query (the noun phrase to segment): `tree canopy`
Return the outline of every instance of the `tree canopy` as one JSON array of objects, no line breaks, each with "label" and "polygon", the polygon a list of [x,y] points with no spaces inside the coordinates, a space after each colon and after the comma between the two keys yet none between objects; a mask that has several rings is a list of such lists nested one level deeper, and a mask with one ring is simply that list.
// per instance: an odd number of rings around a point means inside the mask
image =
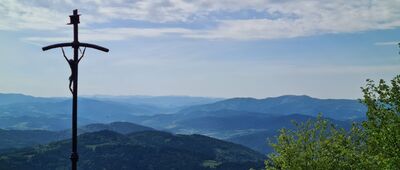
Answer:
[{"label": "tree canopy", "polygon": [[346,130],[342,128],[338,128],[320,115],[316,120],[312,120],[302,123],[295,123],[296,127],[294,130],[286,129],[281,129],[280,134],[274,142],[269,142],[274,149],[274,152],[268,155],[268,159],[265,162],[266,169],[336,169],[400,169],[400,75],[394,78],[389,84],[382,80],[376,83],[372,80],[367,80],[366,86],[361,88],[364,95],[360,101],[368,107],[367,115],[367,119],[360,124],[354,123],[351,129]]}]

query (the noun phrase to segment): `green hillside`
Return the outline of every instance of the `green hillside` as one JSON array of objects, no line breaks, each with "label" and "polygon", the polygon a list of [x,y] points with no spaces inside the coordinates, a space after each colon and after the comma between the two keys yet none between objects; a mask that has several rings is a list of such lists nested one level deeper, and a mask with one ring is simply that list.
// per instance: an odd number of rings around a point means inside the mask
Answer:
[{"label": "green hillside", "polygon": [[[16,148],[30,147],[36,145],[41,144],[45,144],[66,139],[71,138],[71,129],[60,131],[34,130],[8,130],[0,129],[0,152],[11,149]],[[127,122],[113,122],[109,124],[103,124],[99,123],[86,125],[78,128],[78,134],[107,130],[113,131],[118,133],[125,134],[142,131],[150,131],[155,129]]]},{"label": "green hillside", "polygon": [[[259,168],[263,167],[264,155],[242,146],[200,135],[174,135],[169,133],[156,131],[137,132],[125,135],[110,131],[99,131],[101,132],[87,133],[79,136],[79,144],[78,148],[80,154],[79,169],[103,169],[107,170],[122,169],[138,169],[142,170],[159,169],[227,169],[236,169],[240,170],[252,168]],[[70,163],[68,158],[71,144],[69,140],[65,140],[32,148],[28,148],[16,150],[0,155],[0,169],[5,169],[58,170],[69,169]]]}]

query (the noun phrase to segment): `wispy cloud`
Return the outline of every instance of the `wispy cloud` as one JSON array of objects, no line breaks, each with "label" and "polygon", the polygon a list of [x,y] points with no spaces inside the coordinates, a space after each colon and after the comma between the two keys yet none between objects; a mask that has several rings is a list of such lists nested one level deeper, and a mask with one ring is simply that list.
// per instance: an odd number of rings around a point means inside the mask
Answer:
[{"label": "wispy cloud", "polygon": [[[108,1],[104,0],[60,0],[26,1],[0,0],[0,15],[2,19],[0,23],[0,30],[34,29],[39,30],[57,30],[67,22],[67,15],[74,6],[80,6],[84,14],[82,21],[87,30],[94,31],[90,33],[86,33],[87,37],[92,37],[97,40],[123,40],[138,36],[151,37],[165,36],[170,34],[187,38],[252,40],[257,39],[270,39],[289,38],[314,35],[338,33],[348,33],[373,30],[392,29],[400,26],[400,15],[398,11],[400,4],[397,0],[377,1],[366,0],[358,1],[337,0],[333,1],[286,1],[264,0],[247,1],[237,0],[223,0],[219,1],[205,0],[194,1],[176,0],[133,1],[125,0]],[[130,27],[122,26],[118,28],[116,21],[136,21],[165,24],[164,28],[154,28]],[[255,18],[250,15],[246,18],[238,18],[234,15],[243,11],[251,11],[265,14],[265,18]],[[201,29],[196,29],[180,27],[179,24],[189,24],[199,22],[205,25],[210,24]],[[113,25],[113,28],[95,29],[93,23],[103,23],[104,26]],[[44,42],[56,38],[43,38]],[[28,39],[40,40],[38,37]],[[169,26],[170,23],[175,23],[173,27]]]},{"label": "wispy cloud", "polygon": [[389,41],[385,42],[378,42],[374,43],[374,45],[381,46],[389,46],[398,45],[400,41]]},{"label": "wispy cloud", "polygon": [[0,0],[0,15],[2,19],[0,21],[0,30],[18,30],[22,29],[45,30],[53,30],[58,28],[63,25],[59,23],[65,23],[66,17],[48,8],[41,7],[33,5],[25,4],[18,2],[20,1],[8,0]]},{"label": "wispy cloud", "polygon": [[[107,28],[103,29],[82,29],[80,33],[80,39],[83,41],[113,41],[124,40],[139,37],[158,37],[171,35],[175,35],[179,36],[187,34],[191,34],[194,32],[190,29],[178,28],[154,28],[156,29],[150,28]],[[72,41],[71,38],[70,33],[65,32],[62,36],[50,37],[27,37],[22,40],[28,41],[37,42],[47,42]]]}]

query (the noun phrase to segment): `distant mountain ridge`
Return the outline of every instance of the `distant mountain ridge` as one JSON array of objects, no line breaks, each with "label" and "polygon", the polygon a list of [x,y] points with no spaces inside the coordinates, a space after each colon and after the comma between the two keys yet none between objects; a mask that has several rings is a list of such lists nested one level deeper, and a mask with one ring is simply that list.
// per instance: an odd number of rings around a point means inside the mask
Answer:
[{"label": "distant mountain ridge", "polygon": [[302,96],[286,95],[287,96],[271,97],[263,99],[245,98],[233,98],[209,104],[194,106],[182,110],[178,113],[185,114],[189,114],[193,112],[206,112],[222,110],[227,110],[242,111],[263,113],[279,115],[300,114],[312,116],[315,116],[320,113],[327,117],[340,120],[356,119],[365,116],[366,111],[366,107],[357,100],[343,99],[318,99],[303,95]]},{"label": "distant mountain ridge", "polygon": [[[121,121],[138,122],[144,117],[151,115],[171,113],[179,110],[183,107],[191,106],[191,104],[201,104],[213,102],[220,99],[213,98],[197,97],[173,96],[147,97],[132,98],[128,96],[120,97],[116,96],[112,97],[108,96],[108,98],[101,97],[91,98],[80,97],[78,101],[78,110],[79,124],[102,123],[108,123],[116,121]],[[70,126],[71,102],[70,98],[51,97],[47,98],[43,97],[36,97],[20,94],[8,94],[0,93],[0,128],[13,129],[18,129],[61,130]],[[164,104],[168,104],[168,100],[174,100],[169,102],[168,108],[163,108]],[[140,102],[141,98],[145,101]]]},{"label": "distant mountain ridge", "polygon": [[[357,100],[341,99],[321,99],[305,96],[286,95],[277,97],[271,97],[263,99],[247,98],[215,99],[211,98],[176,96],[162,96],[158,97],[146,96],[109,96],[81,97],[79,101],[78,125],[84,125],[98,123],[108,123],[118,121],[132,122],[138,124],[173,133],[188,134],[201,134],[242,144],[264,153],[268,152],[265,141],[268,136],[273,135],[282,127],[292,128],[291,119],[300,122],[315,118],[320,112],[324,117],[330,118],[332,122],[342,127],[349,127],[353,121],[360,121],[365,119],[366,107]],[[17,94],[1,94],[0,99],[0,119],[0,128],[32,130],[62,130],[70,127],[71,99],[61,98],[39,98]],[[103,124],[92,127],[107,129]],[[252,138],[255,142],[245,139]]]},{"label": "distant mountain ridge", "polygon": [[224,100],[224,98],[199,97],[191,96],[149,96],[141,95],[121,96],[99,95],[93,95],[91,96],[84,96],[87,98],[95,99],[101,101],[112,101],[116,102],[133,104],[138,105],[150,105],[159,107],[164,108],[181,108],[194,105],[198,105],[212,103],[219,101]]},{"label": "distant mountain ridge", "polygon": [[[0,128],[13,129],[31,129],[54,130],[60,130],[68,128],[70,124],[71,104],[71,100],[60,100],[62,101],[40,102],[20,103],[16,103],[0,106]],[[90,99],[80,99],[78,102],[79,106],[78,110],[79,124],[83,125],[97,122],[106,123],[117,121],[131,121],[142,114],[151,114],[158,113],[156,108],[149,108],[141,106],[124,105],[124,104],[110,102],[98,101]]]},{"label": "distant mountain ridge", "polygon": [[[201,134],[242,144],[263,153],[267,153],[271,151],[266,142],[268,137],[272,137],[278,134],[278,130],[282,128],[294,128],[292,121],[303,122],[315,118],[320,112],[324,118],[329,118],[331,122],[341,127],[349,128],[353,121],[360,121],[365,117],[366,107],[356,100],[338,99],[318,99],[307,96],[282,96],[278,97],[261,99],[247,98],[237,98],[229,99],[209,104],[192,106],[184,109],[175,114],[165,115],[158,115],[140,122],[148,126],[164,129],[175,133],[192,134]],[[246,140],[252,137],[253,141]]]},{"label": "distant mountain ridge", "polygon": [[3,105],[13,104],[20,103],[30,103],[34,102],[35,103],[56,101],[60,101],[64,99],[65,98],[58,98],[56,97],[52,98],[36,97],[28,95],[21,94],[15,93],[0,93],[0,106]]}]

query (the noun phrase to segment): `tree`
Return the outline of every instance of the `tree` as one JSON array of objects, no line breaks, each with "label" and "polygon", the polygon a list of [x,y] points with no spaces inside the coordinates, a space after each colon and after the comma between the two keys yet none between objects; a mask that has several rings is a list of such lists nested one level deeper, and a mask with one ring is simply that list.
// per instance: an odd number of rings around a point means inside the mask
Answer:
[{"label": "tree", "polygon": [[380,80],[376,85],[373,80],[367,80],[367,84],[365,88],[361,88],[364,94],[364,99],[361,101],[368,107],[367,116],[367,121],[363,122],[366,146],[367,146],[365,154],[365,160],[368,161],[369,166],[377,166],[382,169],[400,169],[400,74],[393,79],[389,86],[384,80]]},{"label": "tree", "polygon": [[[336,127],[320,116],[316,120],[312,121],[312,120],[302,123],[295,123],[297,129],[293,130],[287,129],[282,129],[276,143],[270,143],[276,152],[269,155],[269,159],[265,161],[266,169],[289,169],[293,170],[310,169],[353,169],[358,163],[361,155],[359,152],[358,145],[354,145],[358,142],[359,138],[357,134],[351,133],[357,131],[353,130],[347,132],[341,128]],[[353,129],[359,129],[354,126]]]},{"label": "tree", "polygon": [[391,85],[387,85],[385,81],[381,79],[377,85],[371,80],[367,80],[367,84],[362,90],[364,96],[361,101],[368,107],[367,116],[367,120],[360,124],[353,123],[352,128],[348,131],[336,127],[320,116],[314,121],[310,120],[304,123],[295,123],[296,127],[295,130],[285,129],[280,130],[280,135],[276,138],[276,143],[270,142],[275,152],[268,155],[268,159],[265,161],[266,169],[368,169],[400,169],[400,76],[396,76],[391,82]]}]

